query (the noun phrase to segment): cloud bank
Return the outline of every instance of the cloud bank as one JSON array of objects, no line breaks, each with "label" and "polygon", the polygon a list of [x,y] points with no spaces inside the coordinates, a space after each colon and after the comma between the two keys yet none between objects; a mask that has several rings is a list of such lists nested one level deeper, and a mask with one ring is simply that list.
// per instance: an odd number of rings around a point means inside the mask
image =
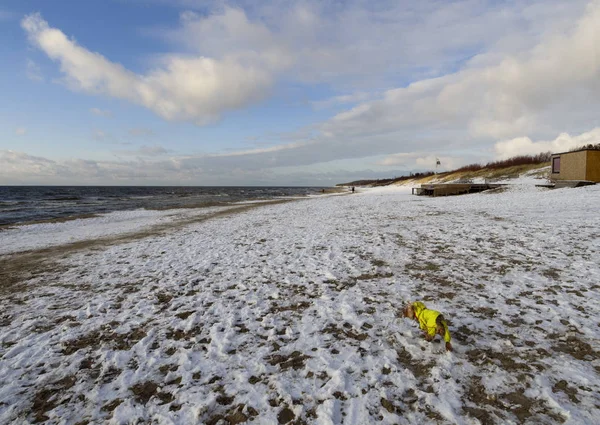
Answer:
[{"label": "cloud bank", "polygon": [[494,148],[497,159],[505,159],[520,155],[534,155],[543,152],[549,152],[558,153],[567,151],[581,147],[590,144],[596,144],[600,142],[600,128],[596,128],[588,132],[576,136],[572,136],[567,133],[563,133],[553,140],[547,141],[540,141],[534,142],[528,137],[521,137],[496,143]]},{"label": "cloud bank", "polygon": [[[451,3],[386,1],[371,5],[352,0],[339,5],[308,1],[287,3],[242,1],[235,7],[202,1],[204,12],[183,12],[178,27],[160,33],[185,52],[163,57],[156,67],[144,73],[135,73],[97,53],[92,52],[47,23],[39,14],[29,15],[21,23],[32,44],[59,64],[68,87],[77,91],[114,97],[145,107],[168,121],[188,121],[201,125],[213,122],[229,111],[244,108],[265,98],[279,83],[326,84],[340,94],[308,102],[318,109],[347,105],[347,109],[326,120],[282,135],[277,146],[200,156],[190,155],[152,162],[157,169],[188,182],[201,185],[210,174],[241,177],[240,182],[264,182],[288,167],[304,167],[343,160],[379,157],[364,168],[400,167],[407,170],[428,169],[436,156],[448,167],[524,154],[568,150],[584,140],[595,141],[600,100],[600,1],[535,1],[503,3],[465,0]],[[136,178],[154,178],[146,163],[94,163],[117,181],[128,166]],[[156,143],[169,147],[157,137]]]},{"label": "cloud bank", "polygon": [[[467,129],[465,136],[475,140],[499,139],[538,132],[542,129],[556,127],[556,107],[560,107],[566,116],[559,125],[565,125],[570,119],[569,108],[576,102],[585,99],[597,107],[600,91],[600,2],[594,1],[588,6],[584,15],[567,34],[550,34],[528,51],[506,56],[492,65],[480,66],[476,57],[461,71],[438,78],[414,82],[407,87],[387,91],[382,100],[361,104],[346,112],[339,114],[323,127],[329,134],[351,136],[372,133],[374,128],[378,132],[408,131],[412,134]],[[551,124],[544,121],[551,114],[555,118]],[[597,109],[590,107],[587,116],[595,114]],[[580,108],[576,108],[578,114],[587,113]]]},{"label": "cloud bank", "polygon": [[[47,184],[126,184],[135,185],[158,184],[189,185],[239,185],[241,180],[249,185],[306,185],[332,185],[343,182],[367,178],[387,178],[403,174],[402,170],[415,164],[426,170],[433,170],[437,157],[423,153],[397,154],[384,161],[385,170],[369,169],[354,170],[332,167],[328,172],[301,171],[286,172],[267,164],[259,165],[257,159],[264,161],[267,154],[277,154],[279,150],[261,150],[218,155],[172,156],[167,148],[157,145],[149,146],[143,145],[137,150],[117,152],[135,158],[129,161],[52,160],[15,151],[0,150],[0,184],[34,184],[42,179]],[[527,137],[500,142],[495,145],[496,158],[501,159],[523,154],[535,154],[548,151],[560,152],[598,141],[600,137],[600,127],[574,137],[564,133],[552,140],[533,141]],[[448,155],[439,157],[442,164],[440,169],[449,170],[469,163],[482,162],[480,158]],[[294,150],[290,147],[289,154],[294,156]]]},{"label": "cloud bank", "polygon": [[264,98],[273,83],[273,74],[277,65],[268,55],[226,56],[218,60],[201,56],[192,57],[176,55],[163,58],[162,65],[144,74],[137,74],[95,52],[89,51],[58,29],[51,27],[38,13],[25,17],[21,23],[31,43],[59,64],[67,86],[74,90],[96,95],[104,95],[125,100],[143,106],[169,121],[191,121],[201,125],[216,121],[223,112],[240,108]]}]

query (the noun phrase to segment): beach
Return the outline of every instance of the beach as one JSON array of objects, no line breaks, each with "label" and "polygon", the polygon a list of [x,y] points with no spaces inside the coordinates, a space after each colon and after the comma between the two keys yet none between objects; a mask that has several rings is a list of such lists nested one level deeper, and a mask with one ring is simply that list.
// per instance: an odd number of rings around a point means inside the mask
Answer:
[{"label": "beach", "polygon": [[[435,198],[411,196],[409,187],[358,188],[356,192],[299,199],[182,210],[122,212],[78,220],[17,226],[0,230],[0,264],[4,265],[0,302],[0,423],[42,423],[273,424],[499,424],[544,423],[593,424],[600,413],[600,186],[550,190],[519,182],[500,191],[453,197]],[[416,324],[400,317],[403,304],[416,299],[443,313],[449,322],[454,352],[446,352],[443,343],[424,341]]]}]

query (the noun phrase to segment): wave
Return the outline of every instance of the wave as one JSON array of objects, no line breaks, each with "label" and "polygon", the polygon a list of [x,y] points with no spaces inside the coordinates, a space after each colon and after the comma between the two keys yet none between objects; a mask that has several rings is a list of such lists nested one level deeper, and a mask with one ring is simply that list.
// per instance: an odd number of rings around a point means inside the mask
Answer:
[{"label": "wave", "polygon": [[83,198],[76,196],[60,196],[56,197],[46,199],[49,201],[75,201],[80,200]]}]

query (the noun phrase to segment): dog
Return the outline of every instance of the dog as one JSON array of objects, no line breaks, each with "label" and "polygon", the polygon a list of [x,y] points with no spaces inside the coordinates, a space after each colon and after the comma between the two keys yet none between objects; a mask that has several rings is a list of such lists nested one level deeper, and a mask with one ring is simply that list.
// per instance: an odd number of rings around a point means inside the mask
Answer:
[{"label": "dog", "polygon": [[427,309],[423,302],[417,301],[407,304],[403,309],[403,317],[416,321],[424,332],[424,338],[428,341],[433,341],[436,335],[440,335],[445,341],[445,346],[447,351],[452,351],[451,337],[446,320],[440,312],[433,310]]}]

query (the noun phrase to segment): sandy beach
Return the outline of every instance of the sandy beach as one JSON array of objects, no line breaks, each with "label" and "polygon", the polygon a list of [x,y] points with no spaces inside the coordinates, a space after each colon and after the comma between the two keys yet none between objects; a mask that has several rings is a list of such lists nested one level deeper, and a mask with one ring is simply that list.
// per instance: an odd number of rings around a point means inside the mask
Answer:
[{"label": "sandy beach", "polygon": [[[411,197],[409,187],[361,188],[357,193],[221,208],[118,215],[10,228],[0,232],[0,422],[79,424],[103,423],[210,424],[450,424],[593,424],[600,413],[600,216],[600,186],[549,191],[526,183],[513,185],[502,192],[439,198]],[[399,317],[403,303],[419,299],[448,317],[454,350],[449,354],[439,342],[426,342],[415,324]]]},{"label": "sandy beach", "polygon": [[[24,226],[4,226],[0,231],[13,230],[3,238],[4,244],[0,251],[0,291],[13,291],[18,284],[27,280],[33,275],[47,273],[50,268],[57,267],[57,259],[85,250],[98,250],[114,245],[151,237],[158,237],[187,225],[218,217],[237,213],[261,206],[289,202],[284,200],[249,203],[244,205],[215,208],[202,208],[194,211],[178,210],[167,210],[163,213],[151,214],[151,220],[145,220],[145,212],[119,212],[105,215],[81,216],[65,219],[58,219],[32,223]],[[110,216],[127,216],[132,215],[131,219],[119,220],[121,225],[113,226],[116,222],[110,222]],[[42,228],[46,238],[40,239],[37,232]],[[77,221],[77,226],[62,225],[71,221]],[[1,256],[2,252],[8,255]]]}]

